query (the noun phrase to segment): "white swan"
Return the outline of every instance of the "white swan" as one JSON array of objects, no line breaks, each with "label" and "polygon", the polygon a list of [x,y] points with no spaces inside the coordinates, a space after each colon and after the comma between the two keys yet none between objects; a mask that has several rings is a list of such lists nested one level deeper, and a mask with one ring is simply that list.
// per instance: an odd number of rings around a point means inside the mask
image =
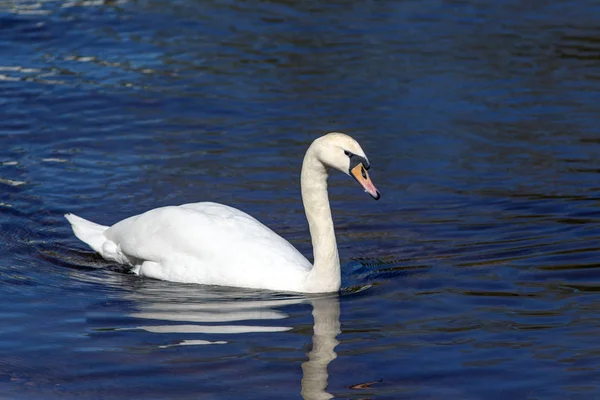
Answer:
[{"label": "white swan", "polygon": [[169,281],[311,293],[338,291],[341,284],[340,264],[327,190],[328,168],[334,168],[354,177],[375,200],[381,196],[368,176],[369,162],[360,145],[348,135],[333,132],[316,139],[307,150],[303,162],[301,176],[301,192],[313,244],[314,266],[287,241],[251,216],[239,210],[220,204],[205,202],[157,208],[121,221],[110,227],[99,225],[72,214],[65,215],[77,237],[107,260],[131,266],[136,274]]}]

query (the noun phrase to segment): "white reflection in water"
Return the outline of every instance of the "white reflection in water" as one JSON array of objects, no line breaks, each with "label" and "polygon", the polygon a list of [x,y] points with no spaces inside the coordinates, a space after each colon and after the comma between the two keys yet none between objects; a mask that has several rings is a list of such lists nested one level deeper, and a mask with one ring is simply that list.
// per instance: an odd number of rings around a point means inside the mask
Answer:
[{"label": "white reflection in water", "polygon": [[303,377],[301,383],[302,388],[301,393],[304,399],[329,399],[334,397],[326,391],[328,383],[328,364],[338,356],[334,350],[338,342],[336,338],[340,331],[340,309],[339,300],[336,295],[335,297],[326,297],[312,300],[314,324],[313,326],[312,349],[308,356],[308,361],[302,364]]},{"label": "white reflection in water", "polygon": [[235,325],[213,326],[191,325],[163,325],[161,326],[139,326],[138,329],[142,329],[154,333],[190,333],[231,334],[244,333],[267,332],[279,332],[288,330],[292,327],[268,326],[255,326]]},{"label": "white reflection in water", "polygon": [[[173,304],[169,302],[158,302],[144,303],[140,305],[141,311],[129,315],[133,317],[151,320],[175,322],[187,322],[187,324],[147,325],[135,327],[154,333],[193,333],[230,334],[260,332],[277,332],[286,331],[293,328],[286,326],[242,325],[212,325],[217,323],[221,323],[256,320],[257,321],[280,320],[288,317],[288,315],[272,308],[304,302],[304,299],[276,300],[269,301],[239,300],[220,301],[210,297],[207,302],[203,303]],[[203,323],[210,323],[211,325],[200,325]]]},{"label": "white reflection in water", "polygon": [[[263,300],[249,298],[257,294],[245,295],[238,292],[233,297],[231,293],[199,293],[197,288],[190,288],[194,293],[180,293],[190,287],[184,286],[179,288],[178,297],[165,292],[163,297],[155,290],[147,288],[126,295],[135,302],[140,310],[129,315],[133,317],[156,322],[133,327],[150,332],[164,334],[238,334],[258,332],[280,332],[292,329],[292,327],[279,324],[267,324],[268,321],[285,319],[289,316],[276,308],[295,304],[310,303],[313,308],[312,314],[314,319],[312,342],[312,349],[308,355],[308,360],[302,364],[301,393],[304,399],[329,399],[333,397],[326,389],[328,384],[328,364],[337,357],[334,350],[338,342],[336,338],[340,332],[340,307],[337,295],[304,297],[295,297],[283,299]],[[226,344],[225,340],[211,341],[199,340],[182,340],[177,343],[159,346],[165,348],[179,346]],[[261,325],[237,324],[231,322],[261,321]],[[185,324],[167,324],[163,322],[185,322]]]},{"label": "white reflection in water", "polygon": [[219,344],[225,344],[228,342],[224,341],[212,341],[214,342],[203,340],[184,340],[179,343],[174,344],[170,345],[164,345],[159,347],[162,348],[166,348],[178,346],[194,345],[198,345]]}]

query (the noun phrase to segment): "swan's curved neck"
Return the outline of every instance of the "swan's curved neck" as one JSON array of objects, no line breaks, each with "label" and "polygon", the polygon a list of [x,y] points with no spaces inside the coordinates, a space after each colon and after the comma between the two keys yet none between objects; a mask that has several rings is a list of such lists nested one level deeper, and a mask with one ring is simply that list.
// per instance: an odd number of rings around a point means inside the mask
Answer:
[{"label": "swan's curved neck", "polygon": [[340,265],[333,223],[327,189],[327,181],[328,175],[326,167],[319,159],[314,144],[308,150],[304,158],[301,175],[301,188],[303,202],[312,240],[314,259],[313,267],[306,281],[311,292],[327,292],[339,290],[341,284]]}]

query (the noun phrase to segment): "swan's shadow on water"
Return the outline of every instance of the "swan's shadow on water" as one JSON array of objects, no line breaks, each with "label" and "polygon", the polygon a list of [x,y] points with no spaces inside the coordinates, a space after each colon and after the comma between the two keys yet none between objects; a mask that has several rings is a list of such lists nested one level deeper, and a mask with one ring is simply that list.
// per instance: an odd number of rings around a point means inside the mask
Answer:
[{"label": "swan's shadow on water", "polygon": [[[338,343],[337,336],[340,332],[340,302],[338,294],[328,294],[308,296],[296,294],[276,294],[259,291],[250,291],[228,288],[205,287],[196,285],[177,285],[168,283],[146,282],[124,296],[133,302],[136,310],[128,315],[145,322],[137,326],[123,329],[129,330],[133,329],[162,334],[181,334],[189,337],[189,334],[209,334],[221,338],[215,341],[199,340],[179,340],[159,347],[164,348],[193,345],[225,345],[230,335],[259,332],[277,334],[294,328],[273,321],[281,322],[289,316],[279,309],[286,306],[308,303],[312,305],[313,325],[312,349],[308,354],[308,360],[302,363],[301,393],[304,399],[329,399],[333,397],[326,389],[328,384],[328,364],[336,358],[335,348]],[[254,321],[253,324],[244,324],[244,321]]]}]

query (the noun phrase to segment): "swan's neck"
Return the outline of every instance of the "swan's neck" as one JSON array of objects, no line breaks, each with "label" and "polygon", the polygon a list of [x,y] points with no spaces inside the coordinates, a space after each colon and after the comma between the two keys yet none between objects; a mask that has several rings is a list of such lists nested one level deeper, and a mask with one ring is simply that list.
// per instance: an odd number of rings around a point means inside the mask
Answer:
[{"label": "swan's neck", "polygon": [[315,149],[311,146],[304,157],[301,175],[301,188],[303,202],[312,240],[314,259],[314,265],[307,279],[308,289],[313,292],[326,292],[339,290],[341,284],[340,265],[333,223],[327,189],[327,169],[317,157]]}]

